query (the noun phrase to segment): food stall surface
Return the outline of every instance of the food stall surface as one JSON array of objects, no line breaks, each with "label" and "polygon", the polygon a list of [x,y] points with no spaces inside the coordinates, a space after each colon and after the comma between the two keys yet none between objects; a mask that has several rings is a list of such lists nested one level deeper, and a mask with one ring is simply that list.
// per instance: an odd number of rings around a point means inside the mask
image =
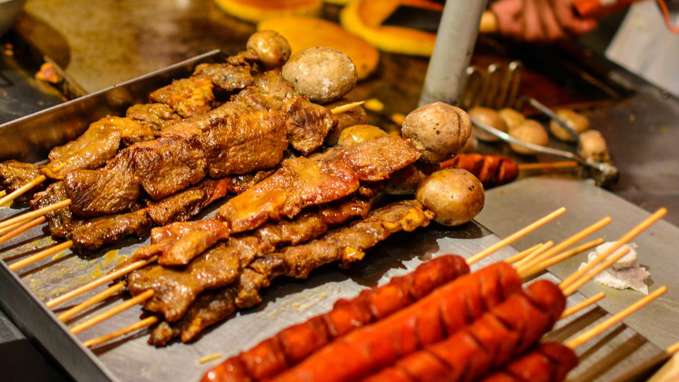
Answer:
[{"label": "food stall surface", "polygon": [[[255,27],[231,17],[219,10],[211,0],[189,1],[125,1],[105,0],[94,2],[81,0],[63,1],[34,0],[27,3],[26,11],[17,24],[16,34],[64,68],[71,79],[88,92],[94,91],[216,48],[235,53]],[[593,125],[604,133],[615,161],[622,174],[620,182],[612,189],[617,195],[649,211],[662,206],[669,207],[668,221],[679,225],[679,158],[675,146],[679,139],[679,101],[624,70],[606,62],[608,79],[634,91],[631,96],[587,112]],[[378,72],[354,91],[352,97],[358,99],[377,98],[383,101],[389,111],[407,112],[416,106],[427,63],[422,59],[382,53]],[[0,312],[0,349],[2,353],[18,351],[27,344]],[[27,354],[15,367],[22,370],[34,370],[49,376],[48,380],[69,379],[60,370]],[[487,210],[481,218],[491,221],[513,221],[511,213]],[[483,224],[493,231],[503,235],[503,227],[496,227],[484,220]],[[489,200],[506,191],[501,188],[489,193]],[[330,18],[336,17],[336,9],[326,9]]]}]

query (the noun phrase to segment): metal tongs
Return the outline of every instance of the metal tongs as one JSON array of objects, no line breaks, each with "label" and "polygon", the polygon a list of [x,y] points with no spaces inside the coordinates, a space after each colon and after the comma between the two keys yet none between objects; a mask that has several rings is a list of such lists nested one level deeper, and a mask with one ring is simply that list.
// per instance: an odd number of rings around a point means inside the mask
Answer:
[{"label": "metal tongs", "polygon": [[[618,179],[619,173],[618,169],[610,163],[599,162],[584,158],[577,154],[567,151],[538,145],[524,142],[517,139],[502,131],[483,123],[472,117],[471,120],[474,126],[508,143],[522,146],[536,152],[576,161],[588,170],[588,175],[593,178],[598,186],[605,187],[612,184]],[[577,136],[573,130],[568,126],[568,131]]]}]

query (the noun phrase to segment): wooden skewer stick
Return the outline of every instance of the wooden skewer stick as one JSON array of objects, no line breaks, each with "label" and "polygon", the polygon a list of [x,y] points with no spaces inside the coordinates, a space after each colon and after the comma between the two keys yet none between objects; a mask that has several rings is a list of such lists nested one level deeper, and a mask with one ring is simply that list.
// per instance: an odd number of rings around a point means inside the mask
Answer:
[{"label": "wooden skewer stick", "polygon": [[471,257],[466,262],[471,265],[489,256],[498,250],[515,242],[560,216],[566,212],[566,208],[562,207],[510,235],[504,239],[492,245]]},{"label": "wooden skewer stick", "polygon": [[538,264],[528,266],[522,269],[523,278],[531,277],[536,274],[571,257],[598,246],[604,242],[604,238],[597,238],[597,239],[590,241],[572,249],[561,253]]},{"label": "wooden skewer stick", "polygon": [[72,202],[69,198],[65,200],[61,201],[39,209],[37,210],[28,212],[0,222],[0,229],[14,224],[18,222],[22,222],[28,220],[34,219],[38,217],[43,216],[53,211],[66,207]]},{"label": "wooden skewer stick", "polygon": [[646,358],[639,362],[632,365],[629,369],[607,379],[612,382],[623,382],[647,380],[649,371],[650,371],[655,369],[669,360],[673,355],[679,351],[679,342],[676,343],[671,345],[661,352]]},{"label": "wooden skewer stick", "polygon": [[62,243],[46,249],[30,256],[26,258],[16,262],[9,265],[9,269],[15,272],[50,256],[54,255],[68,249],[74,244],[71,240],[66,242]]},{"label": "wooden skewer stick", "polygon": [[559,169],[574,168],[580,167],[576,161],[555,161],[553,162],[524,163],[518,164],[519,171],[549,170]]},{"label": "wooden skewer stick", "polygon": [[80,324],[76,325],[70,330],[72,334],[77,334],[98,324],[130,308],[139,304],[153,296],[154,292],[153,290],[148,290],[122,303],[117,305],[106,311],[96,316],[91,318]]},{"label": "wooden skewer stick", "polygon": [[21,221],[17,222],[15,222],[15,223],[0,229],[0,235],[3,235],[9,232],[23,224],[25,224],[25,222]]},{"label": "wooden skewer stick", "polygon": [[[28,222],[29,223],[24,223],[15,228],[7,233],[3,234],[0,238],[0,244],[5,242],[19,235],[32,228],[45,222],[45,216],[40,217],[35,219]],[[14,225],[10,227],[15,227]]]},{"label": "wooden skewer stick", "polygon": [[63,322],[67,322],[80,313],[102,301],[103,301],[112,296],[117,294],[123,290],[126,283],[120,282],[95,295],[91,297],[79,304],[58,315],[57,318]]},{"label": "wooden skewer stick", "polygon": [[522,260],[514,264],[514,267],[518,270],[523,268],[527,264],[537,257],[548,251],[548,250],[554,246],[554,242],[550,240],[543,245],[528,256]]},{"label": "wooden skewer stick", "polygon": [[590,306],[605,298],[605,294],[602,292],[600,292],[590,297],[575,305],[566,309],[562,314],[561,319],[567,318],[576,314]]},{"label": "wooden skewer stick", "polygon": [[24,194],[36,186],[40,184],[46,180],[46,178],[44,175],[40,175],[35,178],[6,196],[0,198],[0,206],[10,202]]},{"label": "wooden skewer stick", "polygon": [[362,105],[366,102],[364,101],[356,101],[358,102],[353,102],[338,106],[331,109],[331,113],[334,114],[340,114],[353,109]]},{"label": "wooden skewer stick", "polygon": [[608,256],[613,253],[625,244],[629,242],[642,233],[667,214],[667,208],[661,208],[638,225],[634,227],[622,236],[605,251],[594,259],[589,264],[571,275],[562,282],[562,286],[565,287],[574,282],[584,274],[588,272],[601,262]]},{"label": "wooden skewer stick", "polygon": [[520,261],[541,247],[544,243],[538,243],[527,249],[523,251],[504,260],[506,263],[510,264],[514,264]]},{"label": "wooden skewer stick", "polygon": [[648,295],[642,298],[621,311],[612,316],[581,335],[565,342],[565,345],[573,349],[574,349],[588,342],[588,341],[604,332],[625,319],[659,297],[666,293],[668,289],[666,286],[662,286]]},{"label": "wooden skewer stick", "polygon": [[[569,296],[574,293],[585,284],[602,272],[610,267],[627,254],[630,250],[630,248],[624,248],[624,249],[615,254],[608,258],[602,263],[597,265],[597,267],[582,276],[574,282],[566,286],[563,285],[563,282],[560,286],[564,292],[565,296]],[[581,268],[584,269],[585,267]]]},{"label": "wooden skewer stick", "polygon": [[159,321],[157,317],[152,316],[142,320],[104,335],[94,338],[87,340],[82,344],[86,347],[92,348],[108,342],[138,330],[143,329],[149,327],[153,325]]},{"label": "wooden skewer stick", "polygon": [[46,305],[49,308],[53,308],[61,304],[71,300],[81,295],[106,283],[117,279],[135,270],[143,267],[157,260],[157,256],[144,260],[140,260],[132,263],[122,268],[100,278],[94,280],[82,286],[64,294],[47,302]]},{"label": "wooden skewer stick", "polygon": [[588,236],[600,230],[612,222],[611,217],[604,217],[595,223],[572,235],[551,249],[540,256],[536,257],[531,261],[524,264],[525,265],[521,268],[528,269],[562,252],[572,245],[578,242]]}]

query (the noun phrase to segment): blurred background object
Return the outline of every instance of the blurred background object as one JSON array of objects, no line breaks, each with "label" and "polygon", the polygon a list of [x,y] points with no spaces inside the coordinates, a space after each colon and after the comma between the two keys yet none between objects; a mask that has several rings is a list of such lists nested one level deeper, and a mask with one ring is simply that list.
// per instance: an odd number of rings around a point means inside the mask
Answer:
[{"label": "blurred background object", "polygon": [[27,0],[0,0],[0,36],[4,34],[14,23],[17,17],[20,13],[26,1]]}]

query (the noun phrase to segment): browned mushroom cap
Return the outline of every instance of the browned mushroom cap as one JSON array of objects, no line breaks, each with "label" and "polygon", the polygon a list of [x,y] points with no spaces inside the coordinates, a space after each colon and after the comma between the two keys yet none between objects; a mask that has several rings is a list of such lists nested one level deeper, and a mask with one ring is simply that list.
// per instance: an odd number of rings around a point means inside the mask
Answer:
[{"label": "browned mushroom cap", "polygon": [[485,201],[485,195],[482,183],[472,174],[466,170],[451,168],[435,172],[422,181],[416,192],[416,199],[435,213],[435,219],[438,223],[449,226],[457,226],[471,221],[483,208]]},{"label": "browned mushroom cap", "polygon": [[498,111],[499,116],[502,118],[507,126],[509,133],[514,128],[518,126],[526,120],[525,116],[517,110],[510,108],[504,108]]},{"label": "browned mushroom cap", "polygon": [[[572,110],[568,109],[560,109],[556,111],[557,116],[564,120],[568,126],[572,128],[578,135],[589,128],[589,121],[587,117]],[[575,138],[555,121],[551,120],[549,126],[550,130],[555,137],[561,140],[570,142],[575,141]]]},{"label": "browned mushroom cap", "polygon": [[583,157],[598,162],[606,162],[610,161],[610,158],[606,142],[602,134],[597,130],[588,130],[581,134],[579,138],[578,153]]},{"label": "browned mushroom cap", "polygon": [[[543,126],[538,122],[533,120],[527,119],[520,125],[515,128],[510,132],[511,136],[523,142],[530,143],[542,146],[546,146],[549,142],[549,138],[547,133]],[[512,150],[520,154],[528,155],[536,153],[534,151],[525,147],[515,144],[511,144],[510,146]]]},{"label": "browned mushroom cap", "polygon": [[257,32],[250,36],[246,46],[248,50],[254,52],[262,63],[268,68],[279,67],[288,61],[291,53],[291,49],[287,40],[277,32],[265,30]]},{"label": "browned mushroom cap", "polygon": [[301,51],[293,55],[283,67],[282,72],[283,77],[295,87],[296,91],[315,102],[326,103],[339,99],[356,86],[357,78],[356,68],[350,58],[345,54],[335,49],[320,47],[313,47]]},{"label": "browned mushroom cap", "polygon": [[[492,109],[484,107],[474,107],[469,111],[469,115],[485,125],[488,125],[504,132],[508,131],[507,125],[498,112]],[[474,135],[480,140],[490,142],[494,142],[500,140],[497,137],[479,129],[474,129]]]},{"label": "browned mushroom cap", "polygon": [[407,115],[402,125],[402,134],[413,141],[415,145],[423,154],[423,159],[431,163],[436,163],[448,159],[464,147],[471,134],[471,123],[468,115],[464,110],[441,102],[436,102],[418,108]]}]

